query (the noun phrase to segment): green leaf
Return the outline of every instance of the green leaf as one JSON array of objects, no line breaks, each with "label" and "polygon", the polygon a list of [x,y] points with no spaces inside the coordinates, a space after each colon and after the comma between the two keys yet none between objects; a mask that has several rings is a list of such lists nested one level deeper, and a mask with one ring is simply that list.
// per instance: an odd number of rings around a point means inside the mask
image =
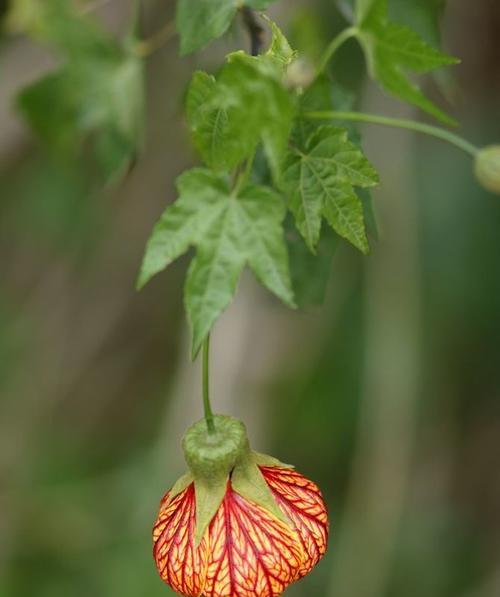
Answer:
[{"label": "green leaf", "polygon": [[274,176],[278,178],[280,165],[286,149],[294,113],[294,104],[290,95],[282,81],[282,69],[273,61],[269,61],[266,56],[252,57],[242,52],[237,52],[230,55],[217,80],[204,73],[195,73],[187,97],[187,108],[189,124],[193,133],[194,142],[206,164],[215,169],[228,171],[247,157],[252,155],[258,143],[262,142]]},{"label": "green leaf", "polygon": [[244,3],[240,0],[178,0],[176,22],[181,41],[181,55],[185,55],[200,49],[207,45],[211,41],[220,37],[227,31],[239,8],[244,5],[257,10],[263,10],[276,0],[248,0]]},{"label": "green leaf", "polygon": [[378,175],[357,146],[349,141],[345,130],[329,126],[323,126],[310,136],[304,151],[295,147],[289,151],[284,167],[283,184],[289,203],[289,207],[294,215],[297,227],[311,251],[315,252],[320,237],[321,223],[323,216],[336,232],[350,242],[364,253],[368,253],[368,244],[365,230],[362,204],[352,188],[356,186],[366,188],[378,184]]},{"label": "green leaf", "polygon": [[180,51],[182,56],[195,51],[205,46],[212,40],[222,36],[228,29],[237,11],[238,5],[237,0],[178,0],[176,22],[180,38]]},{"label": "green leaf", "polygon": [[31,127],[50,148],[66,159],[78,159],[81,154],[83,144],[87,137],[93,137],[93,155],[106,180],[122,172],[136,155],[142,132],[141,120],[143,104],[142,89],[142,64],[133,54],[117,56],[113,53],[67,65],[55,73],[50,74],[20,92],[16,101],[19,110]]},{"label": "green leaf", "polygon": [[446,0],[419,0],[419,2],[414,2],[414,0],[390,0],[388,12],[390,19],[400,24],[408,27],[419,34],[426,42],[434,46],[439,47],[441,37],[439,27],[439,22],[445,9],[446,4]]},{"label": "green leaf", "polygon": [[356,5],[357,35],[365,53],[370,74],[388,93],[413,104],[447,124],[453,125],[454,121],[424,96],[417,84],[409,78],[407,72],[412,71],[418,74],[423,74],[443,66],[458,64],[458,60],[439,51],[430,46],[416,33],[407,27],[393,23],[387,18],[387,0],[358,0]]},{"label": "green leaf", "polygon": [[119,46],[93,22],[79,15],[75,10],[72,3],[61,0],[22,0],[15,4],[10,17],[11,27],[29,34],[55,48],[61,56],[64,64],[61,68],[20,91],[16,100],[17,107],[36,134],[47,144],[52,151],[65,159],[78,160],[90,144],[92,157],[107,181],[124,171],[136,155],[142,138],[143,93],[143,65],[133,51],[134,39],[127,39],[124,47]]},{"label": "green leaf", "polygon": [[278,26],[272,20],[267,17],[265,17],[272,31],[272,39],[270,47],[264,56],[278,63],[284,69],[294,61],[297,57],[297,51],[293,50],[290,44]]},{"label": "green leaf", "polygon": [[7,21],[7,27],[13,32],[26,34],[41,42],[46,43],[64,53],[65,57],[72,59],[84,59],[87,54],[95,56],[101,53],[108,53],[113,46],[111,38],[91,19],[78,13],[73,3],[66,0],[16,0],[12,5]]},{"label": "green leaf", "polygon": [[275,65],[240,52],[229,55],[229,61],[222,70],[218,79],[219,89],[217,104],[227,109],[232,126],[238,131],[242,141],[248,149],[248,154],[252,154],[258,141],[262,142],[274,176],[278,178],[282,158],[286,149],[294,114],[294,106],[291,96],[284,86],[281,73]]},{"label": "green leaf", "polygon": [[186,102],[187,115],[192,133],[194,145],[200,153],[204,162],[215,170],[230,170],[245,158],[248,152],[248,148],[237,129],[230,122],[227,109],[217,104],[216,100],[217,90],[217,83],[214,77],[198,70],[193,76],[188,92]]},{"label": "green leaf", "polygon": [[285,226],[287,243],[289,254],[292,283],[295,299],[299,307],[322,304],[324,300],[331,271],[332,260],[338,245],[339,237],[331,228],[326,227],[322,230],[320,239],[316,250],[316,254],[312,254],[305,244],[290,218],[286,220]]},{"label": "green leaf", "polygon": [[293,302],[286,247],[284,242],[282,222],[285,214],[284,204],[280,196],[268,188],[249,185],[238,191],[231,191],[226,178],[202,169],[195,169],[185,173],[178,179],[179,199],[167,209],[154,229],[148,244],[138,283],[140,288],[154,275],[186,251],[192,245],[197,246],[197,252],[190,266],[185,286],[185,299],[188,315],[193,331],[193,355],[195,355],[214,322],[233,298],[242,269],[248,264],[260,282],[288,305],[293,306]]}]

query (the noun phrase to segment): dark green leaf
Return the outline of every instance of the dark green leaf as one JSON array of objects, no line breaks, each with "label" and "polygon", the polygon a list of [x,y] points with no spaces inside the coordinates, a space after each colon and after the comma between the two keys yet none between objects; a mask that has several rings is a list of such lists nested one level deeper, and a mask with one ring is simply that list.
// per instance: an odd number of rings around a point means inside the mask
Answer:
[{"label": "dark green leaf", "polygon": [[339,237],[331,228],[327,227],[322,231],[320,240],[317,247],[316,254],[312,254],[295,228],[291,219],[286,219],[286,237],[289,254],[292,283],[295,299],[299,307],[304,307],[323,303],[331,270],[332,259],[338,244]]},{"label": "dark green leaf", "polygon": [[417,84],[409,78],[407,72],[412,71],[418,74],[423,74],[443,66],[456,64],[458,60],[439,51],[428,45],[417,33],[406,27],[390,22],[387,16],[387,0],[358,0],[356,6],[356,14],[358,31],[357,35],[367,58],[369,71],[372,77],[377,80],[386,91],[400,99],[410,102],[447,124],[454,124],[454,121],[424,96]]},{"label": "dark green leaf", "polygon": [[282,225],[285,209],[282,199],[268,188],[249,185],[239,191],[231,191],[225,178],[202,168],[185,172],[178,180],[179,200],[167,209],[154,229],[148,244],[138,283],[140,288],[154,275],[186,251],[192,245],[197,246],[197,253],[190,266],[185,286],[185,302],[193,333],[193,354],[195,354],[215,321],[233,298],[242,269],[248,264],[262,284],[286,303],[293,307],[293,299],[289,271],[287,250],[284,242]]}]

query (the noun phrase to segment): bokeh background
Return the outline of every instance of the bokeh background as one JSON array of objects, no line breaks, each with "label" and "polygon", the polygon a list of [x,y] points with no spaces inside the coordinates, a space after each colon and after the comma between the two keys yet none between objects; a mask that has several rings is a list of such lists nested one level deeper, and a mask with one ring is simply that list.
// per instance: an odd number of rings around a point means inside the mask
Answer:
[{"label": "bokeh background", "polygon": [[[245,419],[255,448],[290,462],[321,485],[333,519],[329,552],[314,573],[289,589],[289,597],[499,597],[500,589],[500,200],[477,186],[469,157],[438,141],[403,132],[367,126],[361,129],[367,154],[381,171],[382,184],[373,196],[379,232],[366,259],[341,242],[332,262],[330,281],[323,305],[292,313],[259,288],[251,276],[243,277],[235,302],[218,323],[213,335],[212,392],[215,410]],[[133,289],[145,242],[155,220],[174,196],[173,179],[196,161],[182,117],[182,101],[186,85],[194,68],[215,69],[228,50],[249,45],[239,28],[204,53],[179,60],[174,37],[147,60],[147,126],[145,150],[121,184],[98,190],[81,168],[61,164],[38,142],[11,106],[17,90],[54,66],[49,52],[22,36],[2,35],[0,50],[0,597],[159,597],[171,591],[158,579],[151,555],[151,528],[161,494],[184,471],[179,441],[185,427],[201,416],[199,365],[189,361],[189,338],[182,305],[182,286],[187,260],[180,260],[139,294]],[[426,91],[462,122],[461,133],[480,146],[500,140],[500,4],[495,0],[449,0],[441,25],[444,48],[463,60],[449,75],[426,80]],[[271,11],[301,51],[313,59],[345,21],[332,0],[279,1]],[[365,79],[360,49],[349,41],[331,64],[337,78],[357,95],[357,105],[366,111],[420,118],[413,110],[387,98]],[[93,5],[95,17],[119,35],[127,25],[131,3],[114,0]],[[395,0],[390,9],[433,42],[439,34],[410,0]],[[144,36],[173,18],[174,2],[163,0],[144,1]]]}]

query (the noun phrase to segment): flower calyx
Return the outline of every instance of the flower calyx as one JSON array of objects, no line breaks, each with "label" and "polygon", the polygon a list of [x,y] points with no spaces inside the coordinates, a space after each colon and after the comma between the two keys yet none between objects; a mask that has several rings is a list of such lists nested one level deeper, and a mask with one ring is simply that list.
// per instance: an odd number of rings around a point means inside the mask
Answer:
[{"label": "flower calyx", "polygon": [[225,496],[229,480],[234,491],[246,499],[260,505],[284,523],[290,525],[290,521],[280,509],[258,466],[278,466],[284,468],[293,468],[272,457],[251,450],[245,425],[240,421],[230,416],[216,415],[214,419],[215,432],[210,433],[204,419],[193,424],[186,432],[181,442],[189,471],[175,483],[170,492],[170,501],[194,481],[196,506],[195,544],[199,544],[208,526],[217,512]]}]

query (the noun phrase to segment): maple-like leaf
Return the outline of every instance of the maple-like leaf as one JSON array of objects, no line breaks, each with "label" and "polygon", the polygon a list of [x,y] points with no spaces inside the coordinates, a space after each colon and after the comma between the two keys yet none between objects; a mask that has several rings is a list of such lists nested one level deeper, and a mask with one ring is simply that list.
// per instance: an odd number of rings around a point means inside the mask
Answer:
[{"label": "maple-like leaf", "polygon": [[408,73],[424,74],[440,67],[456,64],[460,61],[432,47],[410,28],[391,22],[387,14],[387,0],[357,0],[356,9],[356,34],[365,53],[370,74],[389,93],[420,108],[446,124],[453,125],[454,121],[428,99],[422,92],[417,84],[409,78]]},{"label": "maple-like leaf", "polygon": [[378,183],[378,175],[359,148],[347,139],[347,132],[343,129],[331,126],[322,126],[312,134],[304,147],[293,147],[289,152],[284,164],[283,185],[288,199],[289,207],[294,215],[297,227],[311,251],[315,251],[320,236],[322,217],[326,220],[339,235],[345,238],[364,253],[368,253],[368,244],[366,236],[362,204],[353,187],[372,187]]},{"label": "maple-like leaf", "polygon": [[262,143],[274,177],[278,179],[281,161],[285,152],[295,110],[293,98],[284,84],[284,70],[296,55],[277,26],[268,19],[272,32],[272,40],[269,50],[258,57],[250,56],[243,52],[234,52],[227,57],[227,61],[216,78],[199,70],[194,75],[188,91],[186,103],[188,120],[193,136],[194,143],[206,165],[216,170],[229,171],[245,159],[253,155],[258,144]]},{"label": "maple-like leaf", "polygon": [[209,332],[214,322],[228,305],[235,294],[237,283],[244,266],[248,264],[260,282],[288,305],[294,306],[289,271],[287,250],[284,241],[282,224],[285,213],[285,207],[282,198],[269,188],[249,185],[232,190],[226,177],[203,169],[193,169],[183,174],[178,180],[179,198],[173,205],[168,207],[155,227],[148,243],[138,283],[140,288],[154,275],[193,246],[197,246],[197,253],[190,265],[185,288],[185,302],[193,333],[193,356],[197,353],[201,344]]}]

